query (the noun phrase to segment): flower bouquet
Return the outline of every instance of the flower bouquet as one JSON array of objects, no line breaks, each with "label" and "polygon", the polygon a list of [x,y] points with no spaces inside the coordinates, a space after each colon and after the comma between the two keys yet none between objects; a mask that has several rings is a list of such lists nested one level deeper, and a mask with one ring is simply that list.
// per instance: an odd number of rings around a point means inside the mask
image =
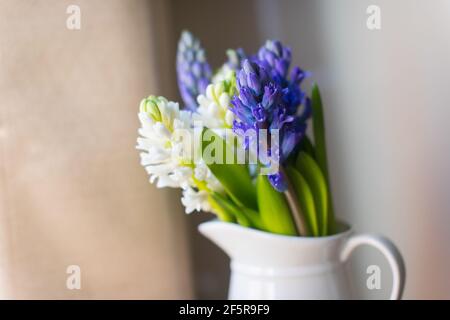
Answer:
[{"label": "flower bouquet", "polygon": [[[323,108],[318,86],[314,83],[309,93],[302,90],[302,82],[311,75],[297,66],[291,67],[291,50],[278,41],[268,41],[254,54],[248,55],[241,49],[227,51],[227,61],[213,74],[198,40],[185,30],[179,42],[176,65],[182,106],[163,97],[151,96],[142,100],[138,114],[141,124],[137,146],[141,153],[141,163],[158,188],[169,187],[182,188],[182,201],[186,212],[205,211],[214,213],[218,220],[201,224],[199,230],[225,250],[231,258],[230,298],[345,298],[350,296],[343,265],[352,250],[363,243],[375,246],[387,257],[393,272],[394,285],[391,298],[400,298],[404,281],[404,269],[401,257],[394,245],[385,238],[369,235],[352,235],[350,227],[335,221],[327,162]],[[307,127],[312,123],[312,138],[307,136]]]},{"label": "flower bouquet", "polygon": [[[174,187],[183,189],[182,201],[187,213],[195,211],[207,211],[216,214],[220,220],[273,233],[294,236],[325,236],[333,233],[335,226],[327,165],[322,105],[318,87],[314,84],[310,95],[303,91],[300,85],[310,74],[296,66],[291,69],[291,50],[277,41],[267,41],[255,55],[246,55],[242,49],[227,51],[228,61],[213,74],[198,40],[185,30],[178,44],[177,63],[178,84],[183,101],[182,106],[163,97],[151,96],[142,100],[139,115],[141,126],[137,148],[141,150],[141,163],[158,187]],[[314,142],[305,134],[310,117],[313,125]]]}]

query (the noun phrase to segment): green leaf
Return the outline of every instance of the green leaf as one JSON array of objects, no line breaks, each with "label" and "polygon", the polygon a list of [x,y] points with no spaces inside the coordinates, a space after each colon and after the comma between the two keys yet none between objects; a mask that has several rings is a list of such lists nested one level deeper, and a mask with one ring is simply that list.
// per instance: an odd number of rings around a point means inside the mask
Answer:
[{"label": "green leaf", "polygon": [[328,215],[329,211],[328,204],[328,197],[327,184],[319,166],[311,156],[304,152],[299,152],[296,163],[296,167],[306,181],[309,186],[313,196],[316,209],[320,235],[327,235],[329,219]]},{"label": "green leaf", "polygon": [[211,193],[210,197],[223,211],[227,213],[227,215],[234,216],[239,224],[245,227],[252,227],[251,223],[248,218],[239,211],[234,208],[230,202],[221,196],[217,193]]},{"label": "green leaf", "polygon": [[236,220],[233,212],[226,207],[218,200],[212,195],[208,195],[208,201],[219,219],[220,220],[226,222],[232,222],[230,223],[236,222]]},{"label": "green leaf", "polygon": [[299,150],[307,153],[313,157],[315,157],[315,154],[314,147],[311,141],[307,135],[306,135],[301,139]]},{"label": "green leaf", "polygon": [[265,175],[258,175],[256,184],[259,212],[263,223],[267,230],[273,233],[296,236],[297,234],[294,222],[292,219],[291,213],[289,207],[283,194],[275,190],[270,183]]},{"label": "green leaf", "polygon": [[251,209],[244,207],[239,207],[230,200],[226,198],[218,193],[214,192],[210,196],[217,205],[220,206],[223,211],[227,212],[227,214],[236,217],[237,222],[241,225],[247,227],[251,227],[262,230],[266,230],[259,215],[259,213]]},{"label": "green leaf", "polygon": [[328,204],[329,208],[328,219],[328,233],[330,234],[334,233],[335,225],[334,215],[333,200],[331,195],[329,173],[328,168],[326,146],[324,115],[321,97],[319,89],[317,84],[314,84],[312,89],[311,98],[312,113],[313,127],[315,147],[315,158],[323,174],[328,187]]},{"label": "green leaf", "polygon": [[[202,155],[207,165],[216,178],[219,180],[227,193],[234,202],[240,206],[249,208],[257,211],[257,204],[255,188],[246,165],[235,163],[227,164],[227,155],[230,157],[236,154],[234,151],[235,146],[231,146],[224,141],[221,137],[216,134],[211,130],[204,128],[202,134]],[[205,159],[205,156],[213,156],[216,162],[212,163],[211,159]]]},{"label": "green leaf", "polygon": [[286,169],[290,180],[294,186],[299,202],[299,204],[308,224],[313,236],[320,236],[319,226],[318,225],[316,209],[314,197],[310,188],[307,182],[303,176],[294,167],[289,167]]},{"label": "green leaf", "polygon": [[315,147],[315,156],[316,160],[324,175],[326,180],[328,181],[328,176],[327,157],[325,135],[325,130],[323,110],[320,92],[317,84],[314,84],[312,89],[311,98],[312,113],[313,127]]},{"label": "green leaf", "polygon": [[301,140],[296,148],[299,151],[291,152],[284,163],[284,167],[291,166],[295,166],[296,160],[298,153],[298,152],[303,151],[309,154],[313,157],[314,157],[314,147],[310,139],[306,134]]}]

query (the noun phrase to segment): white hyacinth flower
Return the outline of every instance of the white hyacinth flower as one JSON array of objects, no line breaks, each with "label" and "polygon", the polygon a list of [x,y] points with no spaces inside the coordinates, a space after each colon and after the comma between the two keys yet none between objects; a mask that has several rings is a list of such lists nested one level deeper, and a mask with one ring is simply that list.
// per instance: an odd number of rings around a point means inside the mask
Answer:
[{"label": "white hyacinth flower", "polygon": [[194,176],[198,181],[202,181],[206,183],[206,185],[207,189],[213,191],[217,192],[221,192],[224,191],[223,187],[221,184],[208,168],[206,164],[203,160],[199,160],[196,164],[194,171]]},{"label": "white hyacinth flower", "polygon": [[[187,213],[194,211],[213,211],[207,199],[210,192],[223,192],[222,186],[202,160],[194,162],[194,154],[198,151],[193,150],[192,122],[192,113],[188,111],[180,111],[178,104],[161,97],[151,96],[141,101],[139,116],[141,127],[139,131],[140,136],[137,140],[137,149],[141,150],[141,163],[145,168],[150,177],[150,183],[156,183],[157,188],[170,187],[183,189],[182,201]],[[189,134],[191,139],[183,139],[183,133]]]},{"label": "white hyacinth flower", "polygon": [[234,49],[228,49],[226,52],[228,59],[228,61],[222,65],[212,78],[212,83],[218,83],[222,81],[227,81],[234,77],[236,70],[239,70],[241,66],[243,60],[246,59],[246,55],[242,49],[232,50]]},{"label": "white hyacinth flower", "polygon": [[234,118],[234,114],[229,110],[232,98],[235,93],[235,79],[234,72],[232,72],[228,79],[214,83],[209,84],[206,90],[206,93],[198,96],[197,101],[199,105],[196,111],[197,114],[195,119],[201,121],[204,126],[212,129],[227,128],[231,128]]},{"label": "white hyacinth flower", "polygon": [[191,114],[186,111],[180,111],[177,103],[171,102],[162,97],[157,97],[151,96],[141,101],[139,116],[141,124],[139,131],[140,136],[137,140],[137,149],[142,150],[141,155],[141,163],[145,168],[150,177],[150,183],[157,182],[157,188],[170,187],[188,188],[191,184],[191,180],[193,171],[189,166],[182,165],[184,158],[180,156],[186,148],[185,143],[179,136],[176,131],[180,129],[190,130],[190,124]]},{"label": "white hyacinth flower", "polygon": [[207,191],[203,190],[196,190],[192,188],[187,189],[183,190],[183,194],[181,199],[182,203],[185,207],[185,212],[190,213],[194,211],[200,211],[211,212],[212,208],[208,200],[209,195]]},{"label": "white hyacinth flower", "polygon": [[224,64],[214,75],[212,78],[212,83],[215,84],[219,83],[223,81],[226,81],[233,77],[235,74],[235,72],[228,64]]}]

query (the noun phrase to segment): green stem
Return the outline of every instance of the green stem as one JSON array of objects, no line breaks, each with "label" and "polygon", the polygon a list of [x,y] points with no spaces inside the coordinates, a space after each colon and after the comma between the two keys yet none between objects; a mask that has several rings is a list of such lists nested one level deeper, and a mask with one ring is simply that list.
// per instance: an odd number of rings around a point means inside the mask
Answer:
[{"label": "green stem", "polygon": [[300,236],[309,236],[310,234],[304,215],[302,211],[298,202],[294,188],[287,175],[283,167],[280,167],[280,171],[286,180],[287,184],[287,189],[284,193],[290,209],[292,217],[294,221],[297,231]]}]

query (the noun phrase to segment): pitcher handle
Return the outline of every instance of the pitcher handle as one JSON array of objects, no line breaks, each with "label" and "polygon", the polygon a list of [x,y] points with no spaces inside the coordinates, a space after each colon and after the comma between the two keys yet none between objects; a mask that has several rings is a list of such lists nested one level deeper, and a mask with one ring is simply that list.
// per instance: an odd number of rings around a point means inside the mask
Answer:
[{"label": "pitcher handle", "polygon": [[387,259],[392,271],[393,277],[393,283],[390,300],[397,300],[401,299],[403,292],[405,283],[406,273],[404,262],[400,253],[396,246],[388,239],[382,236],[370,234],[358,234],[356,235],[351,235],[345,243],[340,255],[341,261],[347,261],[353,251],[361,245],[369,245],[378,249],[385,257]]}]

